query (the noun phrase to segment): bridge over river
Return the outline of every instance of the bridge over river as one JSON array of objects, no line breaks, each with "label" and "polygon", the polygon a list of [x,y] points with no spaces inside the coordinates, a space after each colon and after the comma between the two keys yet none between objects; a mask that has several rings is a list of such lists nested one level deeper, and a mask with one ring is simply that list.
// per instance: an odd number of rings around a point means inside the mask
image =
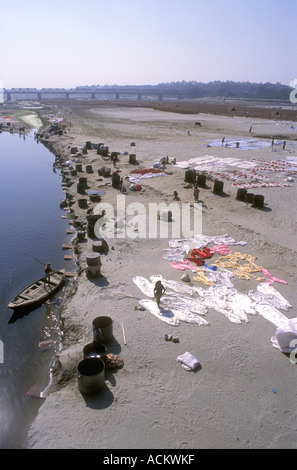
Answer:
[{"label": "bridge over river", "polygon": [[34,89],[36,88],[20,88],[4,89],[3,94],[4,102],[8,102],[16,100],[51,100],[55,99],[72,100],[84,100],[88,99],[93,100],[104,100],[108,99],[112,100],[127,99],[143,100],[141,99],[161,101],[171,99],[180,99],[186,96],[177,90],[144,89],[146,88],[127,88],[123,87],[117,88],[98,88],[78,87],[74,89],[54,88]]}]

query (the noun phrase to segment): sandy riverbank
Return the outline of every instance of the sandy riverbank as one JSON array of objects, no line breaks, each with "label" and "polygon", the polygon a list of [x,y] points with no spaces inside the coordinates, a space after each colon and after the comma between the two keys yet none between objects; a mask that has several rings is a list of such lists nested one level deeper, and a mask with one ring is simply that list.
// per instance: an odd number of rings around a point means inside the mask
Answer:
[{"label": "sandy riverbank", "polygon": [[[92,239],[75,245],[79,271],[76,293],[68,300],[62,314],[63,342],[54,370],[52,386],[29,432],[28,448],[158,449],[255,448],[296,448],[296,367],[288,357],[272,346],[271,339],[276,330],[276,324],[260,315],[248,315],[248,320],[237,324],[213,308],[208,308],[205,317],[209,325],[201,325],[180,321],[179,326],[171,326],[148,311],[139,309],[139,300],[148,298],[132,281],[137,276],[161,275],[168,280],[180,281],[182,273],[188,273],[192,282],[183,284],[208,289],[206,285],[193,279],[194,272],[176,270],[163,258],[164,250],[169,248],[170,237],[165,239],[115,238],[109,241],[109,252],[102,256],[101,277],[91,279],[86,276],[86,254],[92,250]],[[120,152],[117,167],[123,177],[136,168],[128,162],[126,152],[136,154],[139,168],[149,168],[164,155],[180,162],[207,155],[220,159],[233,158],[244,161],[256,159],[268,162],[297,156],[296,129],[292,122],[248,117],[180,114],[141,108],[73,106],[63,113],[68,126],[66,135],[49,137],[45,142],[61,160],[69,160],[71,147],[83,147],[87,141],[104,143],[111,151]],[[253,193],[265,195],[265,207],[258,210],[236,199],[236,189],[230,180],[224,180],[224,196],[217,196],[212,191],[214,181],[208,180],[205,188],[201,188],[203,236],[226,235],[247,244],[230,246],[232,252],[247,253],[256,258],[256,263],[287,284],[277,282],[272,285],[293,307],[280,313],[290,318],[296,317],[297,296],[295,287],[296,271],[296,217],[295,213],[296,185],[253,189]],[[113,320],[114,341],[108,346],[108,351],[121,356],[125,366],[115,371],[106,371],[106,388],[96,395],[84,397],[78,390],[76,368],[82,357],[83,347],[92,340],[92,320],[99,315],[109,315]],[[177,189],[181,202],[193,202],[193,189],[184,186],[185,169],[169,164],[164,175],[141,181],[142,192],[127,191],[126,203],[141,202],[147,209],[150,202],[172,202],[173,191]],[[79,159],[93,167],[94,173],[86,174],[89,188],[104,191],[102,202],[109,202],[115,206],[119,191],[111,187],[107,179],[98,177],[97,169],[104,165],[114,170],[112,163],[105,160],[93,149]],[[285,138],[288,145],[247,150],[213,145],[214,139],[255,140],[269,144],[273,135],[277,139]],[[78,208],[77,177],[73,177],[73,185],[69,188],[73,203],[69,216],[78,224],[86,219],[86,210]],[[201,362],[201,367],[193,372],[185,371],[176,358],[188,350]],[[245,294],[259,285],[256,278],[244,279],[233,276],[232,281],[238,292]],[[275,172],[270,178],[281,184],[287,184],[286,173]],[[180,342],[165,341],[164,334],[178,336]],[[208,264],[212,264],[220,257],[215,254]],[[126,345],[123,338],[122,324],[124,328]],[[194,126],[197,120],[202,126]]]}]

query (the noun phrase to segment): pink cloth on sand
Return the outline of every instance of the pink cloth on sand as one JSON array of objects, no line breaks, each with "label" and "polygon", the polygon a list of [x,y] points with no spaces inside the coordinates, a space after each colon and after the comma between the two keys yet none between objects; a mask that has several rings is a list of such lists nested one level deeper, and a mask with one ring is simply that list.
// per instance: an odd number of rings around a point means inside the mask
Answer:
[{"label": "pink cloth on sand", "polygon": [[218,245],[216,245],[210,248],[211,253],[217,253],[223,256],[224,255],[231,254],[232,252],[227,245],[223,243],[224,244]]},{"label": "pink cloth on sand", "polygon": [[288,284],[285,280],[279,279],[274,276],[270,274],[266,268],[261,267],[261,271],[268,277],[267,281],[269,285],[271,285],[275,283],[273,282],[278,282],[284,284]]},{"label": "pink cloth on sand", "polygon": [[196,265],[193,263],[187,260],[183,260],[185,261],[173,261],[170,263],[173,268],[180,270],[190,269],[191,271],[196,272]]}]

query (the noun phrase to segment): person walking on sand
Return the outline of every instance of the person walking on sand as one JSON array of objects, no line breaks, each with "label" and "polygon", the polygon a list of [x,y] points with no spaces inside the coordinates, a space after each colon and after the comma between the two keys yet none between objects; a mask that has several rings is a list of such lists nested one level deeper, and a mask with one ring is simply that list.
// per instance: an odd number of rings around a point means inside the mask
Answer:
[{"label": "person walking on sand", "polygon": [[158,307],[160,307],[160,302],[161,298],[165,291],[165,289],[160,280],[155,283],[154,292],[154,296],[156,300]]},{"label": "person walking on sand", "polygon": [[193,193],[194,197],[195,203],[198,203],[199,201],[199,194],[200,192],[197,185],[195,185]]},{"label": "person walking on sand", "polygon": [[52,270],[50,263],[47,263],[45,267],[45,282],[50,283],[50,274]]}]

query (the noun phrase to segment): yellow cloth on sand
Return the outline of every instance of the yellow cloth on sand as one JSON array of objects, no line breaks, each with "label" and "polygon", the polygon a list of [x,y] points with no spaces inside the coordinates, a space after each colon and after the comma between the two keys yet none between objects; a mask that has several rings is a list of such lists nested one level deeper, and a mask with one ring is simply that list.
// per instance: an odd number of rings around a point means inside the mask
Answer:
[{"label": "yellow cloth on sand", "polygon": [[[244,254],[237,252],[219,258],[214,264],[218,267],[229,269],[234,267],[233,274],[239,278],[248,280],[252,277],[256,279],[256,280],[260,282],[265,280],[265,278],[256,276],[257,275],[251,274],[257,272],[261,272],[261,267],[255,264],[256,257],[254,257],[249,254]],[[241,264],[240,260],[241,261],[247,261],[247,263]]]}]

